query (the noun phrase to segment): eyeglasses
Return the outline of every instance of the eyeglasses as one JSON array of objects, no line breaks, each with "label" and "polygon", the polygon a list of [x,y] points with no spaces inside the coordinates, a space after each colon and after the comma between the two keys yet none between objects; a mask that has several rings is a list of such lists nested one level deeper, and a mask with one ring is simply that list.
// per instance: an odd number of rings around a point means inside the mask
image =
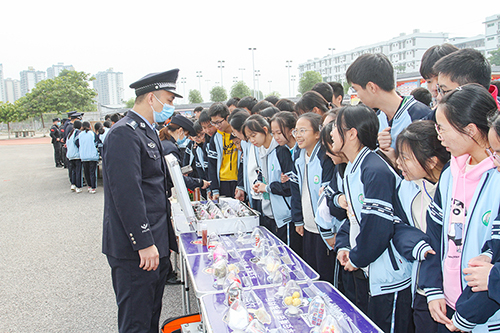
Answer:
[{"label": "eyeglasses", "polygon": [[302,128],[298,130],[296,129],[292,130],[292,134],[295,139],[300,133],[300,136],[302,136],[308,131],[313,131],[313,129],[308,129]]},{"label": "eyeglasses", "polygon": [[498,156],[496,152],[494,152],[489,148],[487,148],[485,149],[489,156],[493,158],[492,159],[497,163],[500,164],[500,156]]},{"label": "eyeglasses", "polygon": [[210,122],[212,125],[217,127],[221,125],[226,119],[225,119],[215,122],[212,121]]},{"label": "eyeglasses", "polygon": [[443,90],[441,86],[438,84],[436,85],[437,91],[438,93],[443,96],[447,93],[453,90],[454,89],[444,90]]}]

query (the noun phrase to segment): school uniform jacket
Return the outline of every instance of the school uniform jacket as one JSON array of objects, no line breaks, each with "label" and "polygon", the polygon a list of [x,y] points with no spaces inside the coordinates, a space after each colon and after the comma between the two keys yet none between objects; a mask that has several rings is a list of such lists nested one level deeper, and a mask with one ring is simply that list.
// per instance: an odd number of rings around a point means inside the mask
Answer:
[{"label": "school uniform jacket", "polygon": [[[453,180],[449,162],[442,171],[434,200],[429,207],[427,213],[427,233],[430,237],[430,244],[436,252],[435,256],[430,255],[421,265],[419,281],[421,287],[425,290],[428,302],[444,298],[442,266],[448,250],[448,236]],[[500,204],[500,197],[497,192],[500,185],[500,174],[495,167],[482,174],[468,209],[463,233],[466,237],[462,241],[461,270],[468,267],[469,260],[481,254],[483,245],[491,238],[493,227],[500,224],[498,217],[495,219],[491,218],[498,215]],[[500,329],[500,313],[496,312],[485,324],[478,325],[487,312],[485,307],[477,302],[464,302],[468,297],[466,287],[465,275],[461,274],[461,286],[464,291],[457,301],[456,306],[457,311],[452,319],[456,327],[465,331],[484,332],[493,331],[493,329]]]},{"label": "school uniform jacket", "polygon": [[[163,155],[165,156],[171,154],[176,157],[177,160],[180,166],[181,164],[181,152],[177,144],[172,137],[169,139],[161,141],[161,145],[163,149]],[[183,175],[184,181],[188,189],[193,190],[199,187],[200,189],[203,185],[203,181],[199,178],[195,178]]]},{"label": "school uniform jacket", "polygon": [[79,147],[76,144],[76,140],[79,134],[80,134],[80,130],[76,129],[74,129],[73,133],[68,137],[66,142],[67,148],[67,152],[66,157],[70,160],[80,159]]},{"label": "school uniform jacket", "polygon": [[250,184],[250,181],[248,177],[248,168],[249,154],[255,154],[255,160],[260,168],[259,161],[259,155],[258,148],[252,144],[246,141],[241,140],[241,145],[242,153],[239,159],[240,163],[238,171],[238,177],[237,188],[244,191],[247,195],[248,200],[251,207],[255,207],[253,205],[253,198],[251,194],[251,188],[254,184]]},{"label": "school uniform jacket", "polygon": [[348,223],[344,223],[342,227],[344,231],[337,235],[337,249],[342,250],[349,250],[350,261],[353,266],[363,268],[368,267],[370,294],[374,296],[400,291],[410,286],[411,282],[411,263],[404,258],[396,249],[392,240],[394,233],[394,223],[400,223],[400,219],[395,215],[393,206],[397,199],[396,186],[401,179],[383,159],[376,153],[365,147],[359,152],[353,163],[349,162],[344,175],[344,189],[354,214],[353,219],[359,226],[359,233],[355,239],[357,246],[351,247],[350,232],[345,229]]},{"label": "school uniform jacket", "polygon": [[172,184],[162,152],[161,144],[157,133],[138,115],[134,111],[129,111],[126,116],[119,121],[110,129],[103,147],[103,174],[104,196],[103,239],[103,253],[118,259],[126,259],[139,260],[138,250],[154,245],[158,248],[160,258],[169,256],[170,249],[177,251],[177,245],[170,217],[171,211],[169,197]]},{"label": "school uniform jacket", "polygon": [[194,164],[196,171],[197,178],[208,180],[207,173],[208,165],[207,154],[203,144],[201,146],[195,143],[194,141],[190,141],[187,146],[184,153],[184,159],[182,165],[185,166]]},{"label": "school uniform jacket", "polygon": [[[311,201],[311,206],[315,216],[315,221],[318,226],[325,224],[316,212],[318,207],[319,191],[322,186],[327,186],[333,177],[334,166],[332,160],[326,156],[325,151],[321,148],[321,144],[319,141],[314,148],[311,154],[308,165],[308,184]],[[295,160],[293,174],[290,178],[290,184],[292,196],[291,202],[292,206],[292,220],[296,226],[300,226],[304,225],[302,210],[302,189],[305,170],[305,159],[306,149],[301,149],[295,152],[299,155]]]},{"label": "school uniform jacket", "polygon": [[396,147],[396,140],[399,133],[414,121],[426,117],[432,111],[429,107],[418,101],[412,96],[405,96],[401,102],[401,103],[393,118],[389,121],[386,115],[383,111],[378,111],[377,114],[379,121],[379,132],[383,131],[386,127],[391,127],[390,134],[391,132],[391,147],[395,149]]},{"label": "school uniform jacket", "polygon": [[93,131],[89,130],[90,131],[81,131],[78,136],[75,140],[75,144],[79,147],[80,158],[82,162],[89,161],[99,161],[99,154],[97,148],[100,142],[99,138],[97,136]]}]

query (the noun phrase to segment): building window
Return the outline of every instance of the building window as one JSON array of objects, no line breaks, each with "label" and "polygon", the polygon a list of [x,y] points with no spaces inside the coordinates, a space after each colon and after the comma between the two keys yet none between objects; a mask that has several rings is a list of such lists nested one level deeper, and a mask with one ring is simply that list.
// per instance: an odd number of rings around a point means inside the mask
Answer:
[{"label": "building window", "polygon": [[493,26],[494,24],[495,23],[491,23],[487,24],[487,26],[488,28]]}]

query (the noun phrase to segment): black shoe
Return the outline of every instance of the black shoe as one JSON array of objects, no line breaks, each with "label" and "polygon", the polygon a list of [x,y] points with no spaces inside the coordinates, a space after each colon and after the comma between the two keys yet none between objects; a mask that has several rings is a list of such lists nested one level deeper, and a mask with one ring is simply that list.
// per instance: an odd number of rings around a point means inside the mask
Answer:
[{"label": "black shoe", "polygon": [[181,280],[177,278],[178,277],[174,275],[166,279],[166,285],[178,285],[182,283],[182,281]]}]

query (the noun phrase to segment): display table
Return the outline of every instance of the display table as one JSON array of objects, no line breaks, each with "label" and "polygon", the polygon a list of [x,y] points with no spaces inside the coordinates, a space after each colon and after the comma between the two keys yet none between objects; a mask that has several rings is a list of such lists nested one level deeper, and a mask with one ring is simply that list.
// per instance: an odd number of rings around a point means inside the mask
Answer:
[{"label": "display table", "polygon": [[[334,307],[339,310],[349,327],[351,332],[382,332],[374,323],[361,312],[346,298],[335,288],[331,284],[321,281],[316,281],[308,283],[299,283],[304,295],[310,299],[320,294],[327,303],[332,303]],[[293,333],[308,332],[314,327],[309,324],[306,316],[308,310],[307,306],[301,308],[303,315],[293,317],[289,317],[285,315],[286,306],[282,303],[282,298],[275,298],[275,287],[270,286],[252,288],[253,292],[264,306],[266,311],[271,315],[271,323],[265,326],[269,329],[281,329],[281,332]],[[205,328],[207,332],[220,333],[232,331],[223,320],[228,308],[224,303],[224,292],[204,295],[200,299],[200,306]],[[257,307],[251,304],[254,300],[250,295],[250,301],[245,301],[247,308]],[[245,290],[242,296],[245,297]]]}]

